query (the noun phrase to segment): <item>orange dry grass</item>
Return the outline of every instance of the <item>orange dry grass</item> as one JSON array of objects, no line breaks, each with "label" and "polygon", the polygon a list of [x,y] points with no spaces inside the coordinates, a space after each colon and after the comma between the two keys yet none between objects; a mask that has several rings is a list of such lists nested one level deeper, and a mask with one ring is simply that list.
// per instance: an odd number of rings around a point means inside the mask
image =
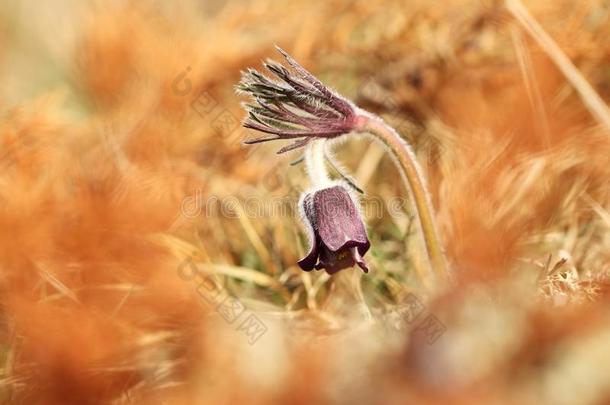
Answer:
[{"label": "orange dry grass", "polygon": [[[498,2],[449,1],[440,8],[423,1],[279,2],[184,2],[175,8],[151,2],[91,6],[65,14],[74,24],[74,34],[51,63],[23,43],[45,44],[19,15],[28,8],[0,6],[0,17],[10,29],[0,31],[3,82],[12,84],[0,93],[0,210],[1,398],[11,403],[339,403],[348,402],[385,403],[602,403],[610,398],[607,364],[610,206],[610,134],[553,60]],[[288,49],[304,64],[342,92],[393,122],[408,122],[408,133],[428,174],[443,236],[456,278],[454,285],[437,297],[429,297],[418,280],[427,265],[408,218],[388,215],[370,221],[372,274],[362,280],[363,303],[346,285],[346,279],[299,272],[295,262],[306,246],[292,213],[254,217],[214,207],[193,219],[180,210],[195,196],[267,201],[288,195],[294,200],[306,185],[299,167],[274,159],[272,149],[261,148],[250,154],[239,145],[246,131],[214,125],[221,112],[241,117],[239,101],[232,91],[241,70],[271,55],[274,42]],[[610,98],[608,10],[599,1],[578,4],[531,2],[529,8],[607,103]],[[253,345],[208,304],[197,281],[184,281],[178,270],[187,257],[263,320],[269,331]],[[368,194],[387,200],[401,191],[391,162],[363,143],[352,142],[341,153]],[[415,327],[400,322],[401,298],[413,291],[448,328],[436,344],[427,345]],[[193,110],[202,95],[214,102],[203,116]],[[377,85],[373,95],[361,88],[370,80]],[[20,82],[34,83],[33,97]],[[41,73],[30,66],[49,66]]]},{"label": "orange dry grass", "polygon": [[[128,169],[122,172],[114,164],[115,157],[100,145],[90,148],[78,156],[65,152],[79,150],[77,136],[87,134],[56,122],[53,111],[39,103],[28,112],[17,112],[5,119],[0,132],[5,145],[1,223],[3,309],[7,322],[7,344],[11,346],[10,379],[14,385],[13,400],[27,402],[42,398],[49,402],[87,403],[96,398],[114,398],[140,381],[142,370],[152,366],[153,359],[169,361],[166,357],[190,351],[190,342],[202,333],[201,327],[195,327],[202,314],[201,306],[193,300],[189,286],[167,269],[178,264],[152,238],[156,233],[163,232],[172,224],[179,207],[179,194],[175,193],[176,177],[158,170]],[[146,339],[160,335],[153,354]]]}]

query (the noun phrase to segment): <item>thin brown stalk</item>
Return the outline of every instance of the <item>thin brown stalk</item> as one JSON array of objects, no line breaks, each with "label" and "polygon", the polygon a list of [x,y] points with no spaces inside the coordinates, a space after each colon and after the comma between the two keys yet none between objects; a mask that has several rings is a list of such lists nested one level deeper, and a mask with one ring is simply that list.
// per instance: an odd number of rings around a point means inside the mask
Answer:
[{"label": "thin brown stalk", "polygon": [[411,194],[416,213],[419,220],[431,268],[437,280],[445,283],[448,279],[448,271],[442,243],[438,233],[434,218],[432,205],[422,172],[414,154],[408,145],[395,130],[378,117],[363,111],[359,115],[359,130],[371,134],[384,145],[395,159],[406,188]]},{"label": "thin brown stalk", "polygon": [[596,119],[610,131],[610,109],[574,65],[557,44],[531,15],[519,0],[506,0],[506,7],[546,53],[564,75],[580,96],[587,108]]}]

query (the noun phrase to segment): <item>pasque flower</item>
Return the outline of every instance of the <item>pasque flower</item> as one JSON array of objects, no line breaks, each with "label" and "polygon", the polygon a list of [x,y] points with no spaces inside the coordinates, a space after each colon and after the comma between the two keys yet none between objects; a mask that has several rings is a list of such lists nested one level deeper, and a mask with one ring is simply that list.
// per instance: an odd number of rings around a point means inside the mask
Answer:
[{"label": "pasque flower", "polygon": [[310,252],[297,264],[306,271],[325,269],[327,273],[333,274],[343,269],[358,265],[364,272],[368,274],[368,267],[363,257],[370,247],[365,228],[355,203],[346,188],[339,184],[305,194],[301,201],[301,210],[310,232]]},{"label": "pasque flower", "polygon": [[356,122],[356,108],[351,102],[329,89],[285,52],[281,49],[277,48],[292,68],[293,72],[271,60],[263,65],[280,80],[274,81],[253,69],[247,69],[236,89],[252,96],[256,104],[244,104],[249,116],[244,123],[244,127],[253,129],[273,135],[245,141],[246,145],[282,139],[295,139],[293,143],[279,150],[279,154],[305,146],[314,138],[333,138],[354,130]]},{"label": "pasque flower", "polygon": [[331,182],[325,168],[325,141],[350,133],[367,133],[374,136],[394,158],[406,189],[410,192],[432,269],[440,281],[447,279],[447,272],[442,243],[436,229],[432,206],[424,177],[415,155],[409,146],[394,129],[387,125],[381,118],[358,107],[323,84],[285,52],[278,48],[291,69],[269,60],[264,66],[276,77],[272,79],[253,69],[247,69],[237,87],[238,91],[250,95],[254,102],[244,106],[248,114],[244,126],[270,135],[245,141],[248,145],[277,140],[292,140],[292,143],[280,149],[278,154],[305,147],[305,160],[314,191],[306,194],[302,199],[303,216],[311,232],[311,251],[298,263],[303,270],[324,269],[331,274],[356,264],[367,273],[368,268],[362,257],[370,246],[356,203],[343,185]]}]

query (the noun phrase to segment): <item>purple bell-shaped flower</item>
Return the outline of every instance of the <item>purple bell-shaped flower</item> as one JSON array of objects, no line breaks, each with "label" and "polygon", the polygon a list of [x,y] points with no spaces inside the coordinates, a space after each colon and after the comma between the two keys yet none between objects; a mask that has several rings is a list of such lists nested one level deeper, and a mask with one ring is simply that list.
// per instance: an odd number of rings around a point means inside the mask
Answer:
[{"label": "purple bell-shaped flower", "polygon": [[309,253],[297,263],[305,271],[325,269],[328,274],[333,274],[341,270],[357,265],[366,273],[368,273],[368,267],[363,257],[370,247],[366,231],[358,209],[349,192],[341,184],[307,193],[301,201],[302,213],[310,231],[311,248]]}]

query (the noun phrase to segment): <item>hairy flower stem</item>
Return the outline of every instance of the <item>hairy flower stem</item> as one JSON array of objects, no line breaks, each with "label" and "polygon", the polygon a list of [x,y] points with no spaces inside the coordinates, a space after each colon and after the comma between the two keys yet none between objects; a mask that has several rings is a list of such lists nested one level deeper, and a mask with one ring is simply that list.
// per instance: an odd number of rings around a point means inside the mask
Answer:
[{"label": "hairy flower stem", "polygon": [[393,128],[388,125],[380,118],[361,109],[358,115],[357,131],[369,133],[384,144],[396,161],[407,189],[411,194],[420,224],[429,260],[434,274],[439,281],[444,282],[448,280],[447,267],[442,244],[435,224],[432,205],[422,172],[414,154],[410,147]]},{"label": "hairy flower stem", "polygon": [[307,145],[305,153],[305,162],[307,171],[313,187],[320,188],[328,186],[330,182],[330,178],[325,163],[325,140],[313,140]]}]

